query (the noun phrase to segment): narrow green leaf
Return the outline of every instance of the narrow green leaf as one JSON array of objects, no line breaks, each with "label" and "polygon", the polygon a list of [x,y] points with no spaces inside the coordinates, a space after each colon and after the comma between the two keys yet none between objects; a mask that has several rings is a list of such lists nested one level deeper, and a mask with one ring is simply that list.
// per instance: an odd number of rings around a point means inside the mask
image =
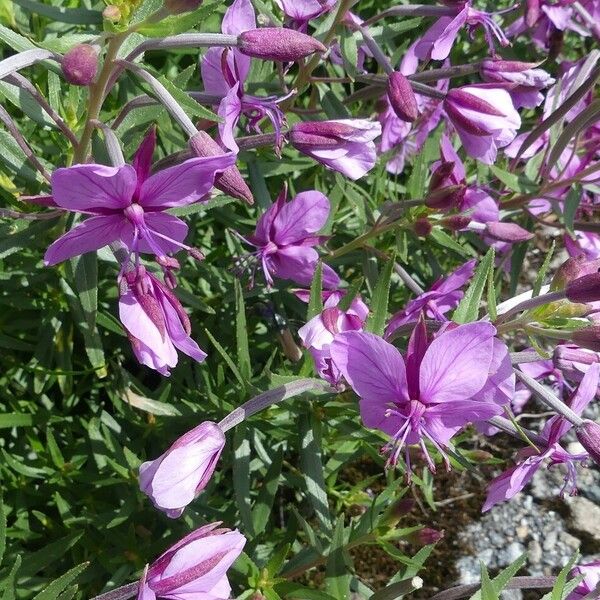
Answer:
[{"label": "narrow green leaf", "polygon": [[[499,595],[495,590],[494,586],[491,581],[485,564],[482,562],[480,563],[481,571],[481,585],[480,596],[481,600],[500,600]],[[469,600],[473,600],[473,596],[472,598]]]},{"label": "narrow green leaf", "polygon": [[248,334],[245,310],[245,305],[241,283],[237,277],[234,280],[235,293],[236,315],[236,329],[237,357],[240,373],[248,382],[252,375],[250,353],[249,355]]},{"label": "narrow green leaf", "polygon": [[[527,553],[524,553],[512,563],[504,569],[491,581],[493,589],[496,594],[500,593],[517,573],[527,562]],[[482,600],[482,592],[478,590],[469,600]]]},{"label": "narrow green leaf", "polygon": [[545,279],[555,250],[555,242],[553,239],[550,249],[547,254],[541,267],[536,277],[532,292],[532,297],[536,297],[539,295]]},{"label": "narrow green leaf", "polygon": [[320,314],[323,310],[322,285],[322,270],[323,266],[321,261],[318,261],[312,281],[310,291],[310,297],[307,310],[307,321]]},{"label": "narrow green leaf", "polygon": [[3,497],[0,493],[0,565],[3,559],[6,547],[6,534],[7,524],[6,515],[4,507]]},{"label": "narrow green leaf", "polygon": [[494,280],[494,270],[491,268],[488,272],[487,291],[487,298],[488,312],[492,321],[494,321],[497,317],[497,307],[496,288]]},{"label": "narrow green leaf", "polygon": [[464,258],[470,258],[477,255],[469,248],[461,245],[453,238],[441,228],[434,227],[429,235],[431,239],[444,248],[451,250]]},{"label": "narrow green leaf", "polygon": [[21,52],[31,49],[35,49],[37,47],[32,42],[25,37],[0,24],[0,40],[16,51]]},{"label": "narrow green leaf", "polygon": [[579,553],[577,550],[575,553],[563,568],[562,568],[557,577],[555,584],[551,593],[551,600],[563,600],[563,594],[566,583],[570,572],[578,560],[579,558]]},{"label": "narrow green leaf", "polygon": [[348,570],[344,553],[345,536],[344,523],[344,515],[341,515],[337,520],[330,549],[326,566],[326,592],[339,600],[347,600],[350,595],[350,574]]},{"label": "narrow green leaf", "polygon": [[254,527],[254,531],[259,532],[264,531],[270,518],[277,490],[278,490],[283,458],[283,453],[280,447],[273,457],[272,462],[262,480],[262,486],[252,511],[252,516]]},{"label": "narrow green leaf", "polygon": [[580,186],[576,185],[570,189],[564,201],[564,204],[562,216],[563,223],[569,235],[574,236],[574,220],[578,208],[582,198],[582,191]]},{"label": "narrow green leaf", "polygon": [[346,293],[340,301],[338,305],[338,308],[343,311],[347,311],[354,300],[359,294],[361,288],[364,282],[364,277],[360,277],[351,284]]},{"label": "narrow green leaf", "polygon": [[251,537],[255,537],[254,522],[252,516],[250,500],[250,443],[247,437],[247,428],[245,423],[242,423],[235,428],[233,439],[233,450],[234,454],[233,469],[233,482],[237,508],[239,511],[245,531]]},{"label": "narrow green leaf", "polygon": [[245,379],[244,379],[236,365],[229,355],[217,340],[213,336],[208,329],[204,329],[206,334],[219,353],[223,358],[242,387],[246,389],[247,383]]},{"label": "narrow green leaf", "polygon": [[29,12],[36,13],[54,21],[71,24],[80,25],[98,25],[102,23],[103,19],[100,11],[81,8],[71,8],[57,7],[32,0],[12,0]]},{"label": "narrow green leaf", "polygon": [[219,6],[221,2],[215,1],[213,2],[204,4],[197,9],[188,13],[171,16],[154,23],[149,23],[138,28],[138,32],[148,37],[165,37],[188,32],[210,16]]},{"label": "narrow green leaf", "polygon": [[479,313],[481,300],[488,277],[489,270],[493,270],[495,252],[491,247],[478,266],[471,283],[459,305],[453,315],[453,320],[459,323],[467,323],[477,320]]},{"label": "narrow green leaf", "polygon": [[90,564],[86,562],[79,565],[71,569],[60,577],[53,581],[41,592],[35,596],[33,600],[56,600],[59,594],[65,590]]},{"label": "narrow green leaf", "polygon": [[29,427],[34,424],[33,415],[24,413],[0,413],[0,429],[6,428],[19,427]]},{"label": "narrow green leaf", "polygon": [[16,579],[17,573],[21,565],[22,560],[20,555],[17,555],[14,563],[7,578],[3,581],[4,587],[4,592],[1,600],[15,600],[16,596]]},{"label": "narrow green leaf", "polygon": [[164,76],[160,76],[156,78],[167,90],[181,107],[189,116],[216,122],[220,122],[221,118],[214,113],[191,98],[187,93],[176,86],[168,79]]},{"label": "narrow green leaf", "polygon": [[371,308],[372,312],[367,320],[366,330],[379,335],[383,335],[387,316],[391,277],[395,261],[395,251],[384,266],[378,278],[371,300]]}]

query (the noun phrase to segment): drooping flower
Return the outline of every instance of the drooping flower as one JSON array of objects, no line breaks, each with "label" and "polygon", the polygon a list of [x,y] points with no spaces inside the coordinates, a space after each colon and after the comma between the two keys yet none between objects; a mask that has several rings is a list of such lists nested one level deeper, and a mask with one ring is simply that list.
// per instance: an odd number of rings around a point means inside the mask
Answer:
[{"label": "drooping flower", "polygon": [[396,330],[403,325],[417,322],[422,312],[428,318],[446,322],[445,314],[457,306],[464,295],[461,289],[472,276],[476,265],[476,260],[472,259],[461,266],[448,276],[440,278],[432,285],[430,289],[409,302],[404,309],[393,315],[386,329],[385,338],[391,337]]},{"label": "drooping flower", "polygon": [[494,20],[492,14],[481,11],[473,8],[471,0],[465,0],[461,2],[453,2],[451,6],[456,7],[457,12],[456,16],[444,16],[439,18],[425,33],[418,41],[415,50],[417,56],[422,60],[445,60],[449,54],[461,28],[467,26],[471,31],[480,26],[484,27],[485,37],[492,54],[496,54],[493,40],[494,36],[503,47],[509,45],[509,41],[501,28]]},{"label": "drooping flower", "polygon": [[[267,284],[271,287],[274,278],[287,279],[294,281],[301,285],[311,285],[318,259],[318,254],[314,247],[326,239],[322,236],[316,235],[326,222],[330,211],[329,201],[325,195],[315,190],[303,192],[297,195],[290,201],[286,201],[287,192],[285,188],[269,209],[259,218],[254,234],[240,238],[245,242],[255,247],[256,251],[242,258],[242,262],[247,262],[253,258],[259,262],[262,267]],[[340,282],[338,275],[327,265],[323,265],[323,287],[328,288],[337,288]],[[253,271],[257,268],[254,264]]]},{"label": "drooping flower", "polygon": [[[529,447],[520,451],[517,458],[517,465],[509,469],[493,480],[488,487],[488,494],[482,510],[485,512],[500,502],[510,499],[524,488],[547,459],[550,461],[550,466],[564,464],[566,468],[563,488],[561,494],[567,491],[571,494],[575,494],[577,489],[575,464],[589,458],[587,452],[575,455],[568,452],[560,446],[560,440],[572,428],[572,424],[560,415],[556,415],[547,422],[540,436],[544,442],[543,446],[534,448]],[[596,394],[600,373],[600,364],[596,363],[589,368],[575,392],[572,396],[569,405],[572,411],[580,415]]]},{"label": "drooping flower", "polygon": [[119,317],[127,333],[138,361],[166,376],[169,376],[169,369],[175,366],[178,360],[177,349],[199,362],[203,361],[207,356],[190,336],[191,328],[189,317],[172,291],[141,265],[133,270],[124,272],[120,277]]},{"label": "drooping flower", "polygon": [[374,167],[377,158],[374,140],[381,135],[381,127],[379,123],[363,119],[341,119],[339,120],[304,122],[297,123],[292,126],[288,135],[289,141],[298,151],[335,170],[354,180],[359,179]]},{"label": "drooping flower", "polygon": [[81,164],[55,170],[51,179],[53,201],[58,207],[90,216],[58,239],[48,249],[44,258],[46,265],[53,265],[72,257],[101,248],[119,239],[134,253],[151,253],[161,258],[182,248],[194,254],[194,249],[182,243],[187,233],[187,225],[181,220],[165,211],[206,199],[212,188],[216,173],[222,172],[234,163],[236,157],[231,153],[213,157],[192,159],[150,175],[151,160],[155,142],[155,133],[152,129],[138,149],[132,165],[113,167],[96,164]]},{"label": "drooping flower", "polygon": [[330,353],[330,346],[337,334],[346,331],[361,331],[369,313],[369,309],[360,297],[355,298],[345,312],[337,306],[346,293],[340,290],[330,292],[324,292],[324,310],[314,317],[298,330],[298,334],[302,340],[304,346],[309,349],[315,363],[316,370],[322,378],[335,386],[340,382],[341,374],[332,361]]},{"label": "drooping flower", "polygon": [[425,444],[428,440],[440,453],[449,467],[449,460],[444,449],[452,437],[468,423],[483,420],[500,413],[501,409],[495,403],[473,399],[487,384],[492,359],[495,329],[491,324],[481,322],[449,327],[432,341],[428,339],[424,322],[420,321],[413,331],[405,360],[395,347],[373,334],[353,331],[337,334],[330,347],[331,359],[360,398],[360,411],[364,426],[380,429],[392,438],[384,448],[390,455],[387,463],[394,466],[404,448],[408,473],[411,469],[409,454],[405,446],[418,443],[431,470],[435,472],[435,465]]},{"label": "drooping flower", "polygon": [[521,124],[520,116],[514,107],[509,93],[504,89],[493,84],[477,84],[451,89],[443,102],[444,109],[453,126],[456,130],[467,153],[471,156],[486,164],[493,164],[496,159],[498,149],[506,146],[513,141]]},{"label": "drooping flower", "polygon": [[599,560],[588,563],[579,565],[570,571],[570,575],[573,579],[579,576],[583,576],[583,580],[579,584],[566,598],[565,600],[582,600],[593,592],[598,591],[598,587],[600,584],[600,560]]},{"label": "drooping flower", "polygon": [[246,541],[245,537],[237,531],[219,527],[220,521],[199,528],[182,539],[166,551],[147,568],[140,582],[137,600],[155,600],[160,598],[175,600],[226,600],[230,597],[231,589],[226,573],[242,551]]},{"label": "drooping flower", "polygon": [[179,517],[186,506],[196,498],[209,482],[225,444],[225,437],[220,427],[212,422],[203,422],[176,440],[167,451],[153,461],[144,462],[140,467],[139,472],[140,489],[148,496],[156,507],[172,518]]}]

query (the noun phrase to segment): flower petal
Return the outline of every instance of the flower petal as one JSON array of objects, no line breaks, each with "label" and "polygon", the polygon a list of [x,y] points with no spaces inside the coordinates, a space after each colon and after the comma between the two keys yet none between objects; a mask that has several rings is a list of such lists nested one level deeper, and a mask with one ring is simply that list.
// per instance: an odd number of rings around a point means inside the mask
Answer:
[{"label": "flower petal", "polygon": [[[269,265],[273,276],[283,279],[289,279],[301,285],[310,285],[312,281],[318,259],[318,253],[312,248],[305,246],[289,246],[278,250],[276,254],[269,256]],[[340,280],[337,274],[327,265],[323,265],[323,287],[328,288],[336,288],[340,285]]]},{"label": "flower petal", "polygon": [[284,204],[278,212],[272,224],[272,240],[278,245],[288,245],[300,241],[311,234],[318,232],[326,223],[330,210],[330,203],[326,196],[320,192],[313,190],[297,194],[291,201]]}]

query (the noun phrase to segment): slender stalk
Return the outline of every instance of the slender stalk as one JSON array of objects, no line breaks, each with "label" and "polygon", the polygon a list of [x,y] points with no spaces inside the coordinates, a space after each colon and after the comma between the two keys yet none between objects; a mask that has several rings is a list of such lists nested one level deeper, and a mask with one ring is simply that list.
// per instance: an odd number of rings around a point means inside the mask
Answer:
[{"label": "slender stalk", "polygon": [[382,49],[372,36],[366,27],[358,27],[360,32],[366,45],[369,49],[378,63],[388,75],[394,72],[394,69],[390,61],[383,51]]},{"label": "slender stalk", "polygon": [[[548,589],[553,587],[556,581],[556,577],[517,576],[511,579],[504,589]],[[481,588],[481,584],[470,584],[462,585],[440,592],[429,599],[431,600],[459,600],[463,598],[468,598]]]},{"label": "slender stalk", "polygon": [[502,323],[515,314],[564,299],[566,294],[565,290],[559,290],[527,299],[511,308],[505,312],[499,315],[495,323],[497,325]]},{"label": "slender stalk", "polygon": [[385,18],[393,16],[428,17],[456,16],[458,12],[456,8],[440,6],[409,4],[410,5],[397,6],[387,9],[365,21],[363,25],[369,26]]},{"label": "slender stalk", "polygon": [[137,595],[139,586],[139,581],[134,583],[128,584],[92,598],[91,600],[127,600]]},{"label": "slender stalk", "polygon": [[87,120],[80,140],[75,150],[74,163],[85,162],[94,127],[93,121],[97,120],[108,88],[108,84],[114,67],[114,62],[120,48],[129,33],[125,32],[112,38],[109,42],[103,66],[97,81],[89,88],[89,94],[87,116]]},{"label": "slender stalk", "polygon": [[[415,93],[429,97],[442,100],[446,98],[446,94],[432,87],[409,78],[410,83]],[[356,80],[364,83],[384,87],[388,79],[381,76],[369,74],[365,75],[356,74]]]},{"label": "slender stalk", "polygon": [[511,352],[510,354],[511,362],[513,365],[540,361],[541,359],[540,355],[534,351],[522,351],[520,352]]}]

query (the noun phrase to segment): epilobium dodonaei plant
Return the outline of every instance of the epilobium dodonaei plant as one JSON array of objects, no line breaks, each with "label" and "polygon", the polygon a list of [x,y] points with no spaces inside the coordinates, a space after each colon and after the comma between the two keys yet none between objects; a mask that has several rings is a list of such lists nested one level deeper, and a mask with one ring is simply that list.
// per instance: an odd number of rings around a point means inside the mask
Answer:
[{"label": "epilobium dodonaei plant", "polygon": [[[493,6],[470,0],[417,4],[344,0],[124,0],[71,3],[24,0],[0,5],[0,194],[2,198],[0,355],[3,501],[0,505],[0,589],[3,598],[138,600],[312,599],[497,597],[504,586],[552,591],[552,598],[599,598],[599,557],[550,566],[561,577],[514,577],[527,561],[524,555],[493,580],[483,567],[480,585],[460,587],[449,577],[462,519],[452,519],[453,509],[476,521],[481,511],[498,511],[548,468],[559,475],[558,497],[580,493],[595,499],[581,473],[600,461],[598,406],[600,347],[600,111],[596,85],[600,76],[599,0],[502,2]],[[437,544],[441,559],[426,561]]]}]

